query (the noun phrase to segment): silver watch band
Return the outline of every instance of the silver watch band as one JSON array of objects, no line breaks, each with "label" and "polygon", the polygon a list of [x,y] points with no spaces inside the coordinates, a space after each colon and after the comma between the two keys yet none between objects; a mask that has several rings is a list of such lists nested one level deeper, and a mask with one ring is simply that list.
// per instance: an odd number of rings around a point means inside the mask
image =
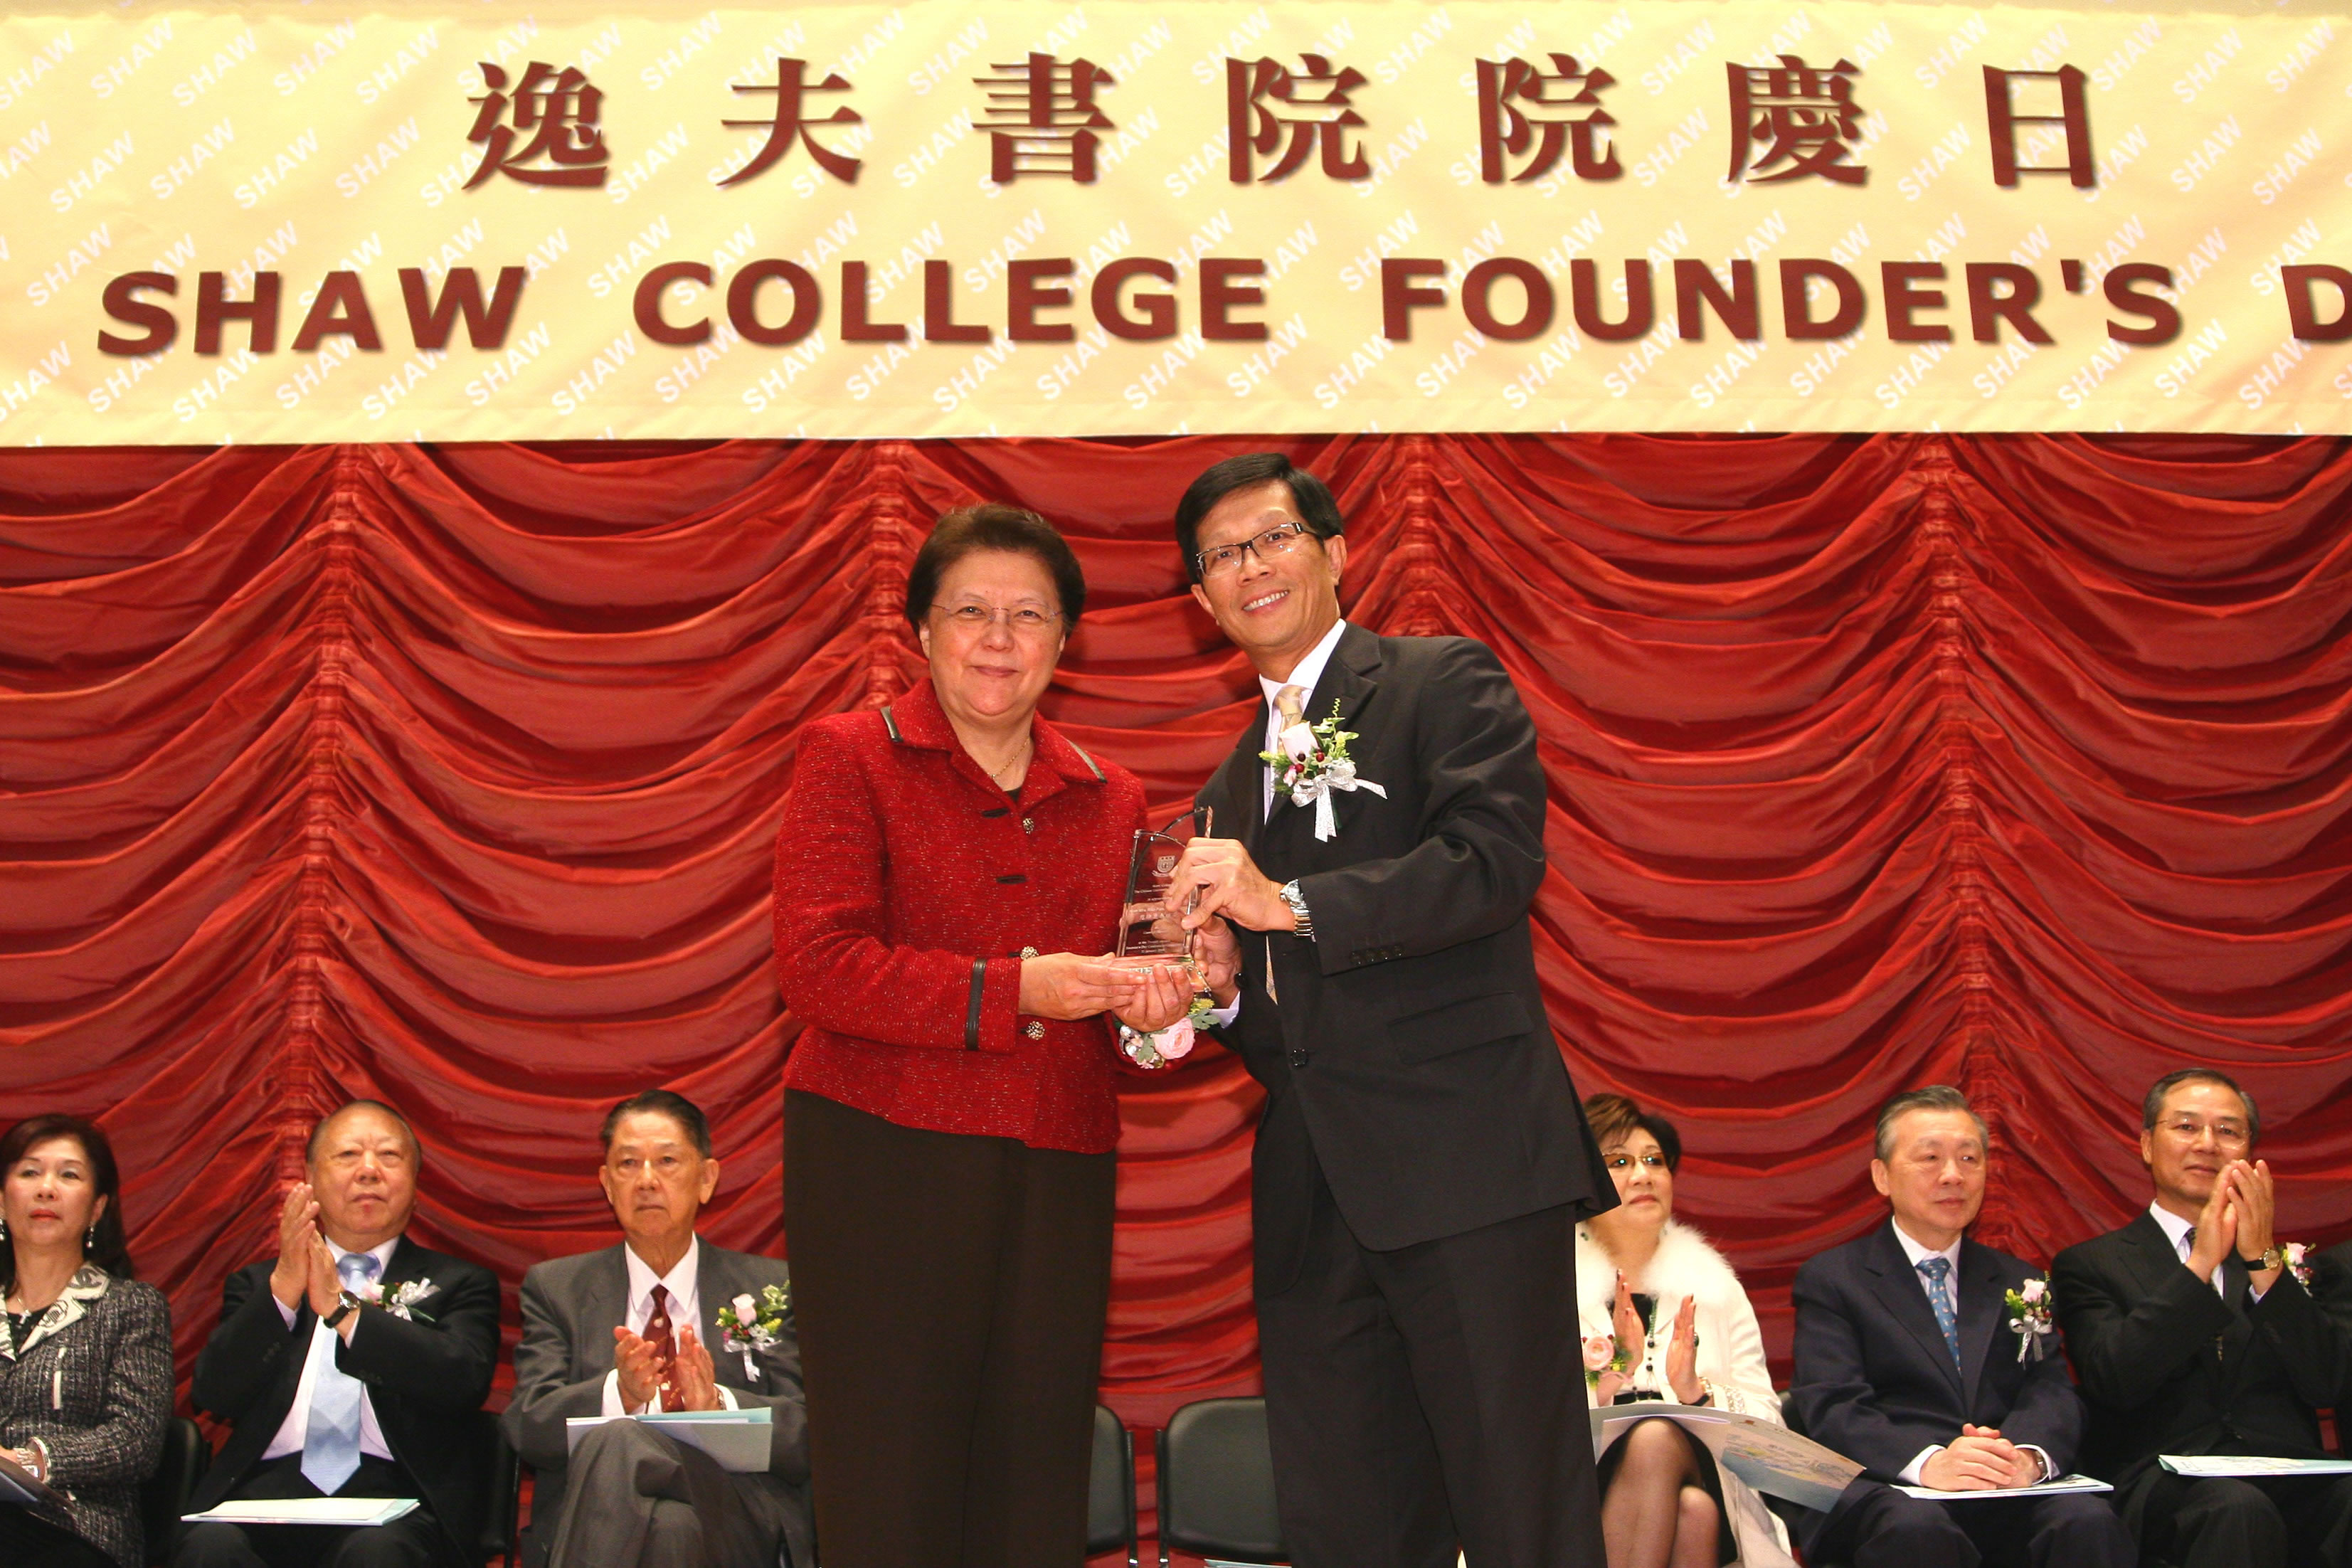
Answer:
[{"label": "silver watch band", "polygon": [[1278,889],[1278,895],[1293,912],[1296,923],[1294,934],[1310,941],[1316,939],[1311,916],[1296,880],[1292,879]]}]

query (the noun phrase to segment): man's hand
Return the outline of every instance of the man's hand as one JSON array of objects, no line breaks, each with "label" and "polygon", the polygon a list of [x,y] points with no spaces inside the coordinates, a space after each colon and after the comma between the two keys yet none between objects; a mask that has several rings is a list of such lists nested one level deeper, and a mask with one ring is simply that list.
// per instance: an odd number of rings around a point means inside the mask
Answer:
[{"label": "man's hand", "polygon": [[1696,1328],[1696,1297],[1686,1297],[1676,1315],[1664,1370],[1667,1383],[1679,1404],[1696,1405],[1705,1396],[1706,1389],[1696,1370],[1697,1338]]},{"label": "man's hand", "polygon": [[1023,960],[1016,1011],[1024,1016],[1061,1020],[1075,1020],[1138,1006],[1148,984],[1140,970],[1107,955],[1091,956],[1066,952],[1057,952]]},{"label": "man's hand", "polygon": [[[2237,1217],[2235,1250],[2241,1259],[2262,1256],[2274,1244],[2275,1188],[2266,1161],[2237,1161],[2224,1172],[2221,1181],[2231,1184]],[[2278,1268],[2255,1270],[2252,1276],[2253,1289],[2265,1293],[2279,1273]]]},{"label": "man's hand", "polygon": [[2030,1477],[2035,1468],[2032,1458],[1999,1436],[1997,1429],[1965,1426],[1961,1436],[1932,1456],[1921,1468],[1921,1484],[1938,1490],[1956,1491],[1996,1489],[2026,1483],[2018,1479],[2021,1462],[2024,1474]]},{"label": "man's hand", "polygon": [[[326,1242],[314,1229],[310,1238],[310,1268],[306,1283],[308,1301],[313,1312],[321,1319],[332,1314],[340,1305],[342,1287],[332,1253]],[[348,1317],[339,1329],[347,1343],[355,1321]]]},{"label": "man's hand", "polygon": [[2236,1247],[2239,1216],[2230,1169],[2225,1167],[2217,1179],[2195,1226],[2196,1234],[2186,1265],[2201,1280],[2210,1280],[2224,1257],[2231,1255]]},{"label": "man's hand", "polygon": [[1233,839],[1196,837],[1190,842],[1171,880],[1171,889],[1199,889],[1199,898],[1182,921],[1187,930],[1201,931],[1214,914],[1253,931],[1288,932],[1296,928],[1296,915],[1279,896],[1279,886],[1258,870],[1244,844]]},{"label": "man's hand", "polygon": [[1219,1008],[1232,1006],[1238,996],[1238,981],[1243,958],[1239,940],[1233,927],[1224,919],[1213,917],[1201,926],[1195,934],[1193,952],[1202,969],[1206,986]]},{"label": "man's hand", "polygon": [[649,1342],[623,1326],[615,1326],[615,1368],[620,1398],[625,1410],[633,1414],[659,1406],[660,1360]]},{"label": "man's hand", "polygon": [[268,1281],[271,1293],[288,1312],[298,1311],[308,1290],[311,1268],[311,1247],[320,1239],[316,1226],[320,1211],[312,1187],[307,1182],[291,1187],[280,1207],[278,1255]]},{"label": "man's hand", "polygon": [[691,1327],[679,1327],[677,1335],[677,1351],[673,1369],[674,1381],[687,1411],[708,1411],[721,1408],[722,1402],[716,1384],[713,1360]]}]

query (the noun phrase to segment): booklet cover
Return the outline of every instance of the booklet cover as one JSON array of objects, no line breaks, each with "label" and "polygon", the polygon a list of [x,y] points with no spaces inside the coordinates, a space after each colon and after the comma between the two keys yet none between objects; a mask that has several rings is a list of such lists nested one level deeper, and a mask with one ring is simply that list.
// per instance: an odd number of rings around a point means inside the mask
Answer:
[{"label": "booklet cover", "polygon": [[1637,1421],[1658,1418],[1675,1421],[1701,1441],[1722,1467],[1755,1490],[1822,1511],[1829,1510],[1863,1468],[1857,1463],[1772,1421],[1705,1406],[1645,1401],[1590,1411],[1596,1458]]}]

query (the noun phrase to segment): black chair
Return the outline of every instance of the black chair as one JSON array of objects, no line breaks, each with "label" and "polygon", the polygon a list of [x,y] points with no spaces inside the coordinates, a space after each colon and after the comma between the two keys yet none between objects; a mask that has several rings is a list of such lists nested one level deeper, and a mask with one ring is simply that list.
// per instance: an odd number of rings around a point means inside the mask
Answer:
[{"label": "black chair", "polygon": [[1179,1408],[1157,1437],[1160,1564],[1168,1568],[1171,1547],[1209,1558],[1263,1564],[1282,1563],[1287,1559],[1276,1509],[1265,1401],[1261,1397],[1202,1400]]},{"label": "black chair", "polygon": [[1088,1530],[1087,1553],[1090,1557],[1125,1547],[1129,1568],[1138,1568],[1138,1536],[1133,1438],[1116,1413],[1098,1404],[1095,1412],[1088,1500]]},{"label": "black chair", "polygon": [[479,1557],[499,1559],[507,1568],[515,1568],[519,1552],[519,1521],[521,1461],[509,1443],[498,1415],[484,1410],[479,1415],[474,1441],[485,1455],[489,1480]]},{"label": "black chair", "polygon": [[148,1561],[160,1564],[168,1556],[181,1520],[212,1459],[212,1452],[194,1420],[176,1416],[166,1424],[162,1457],[156,1472],[141,1486],[141,1512]]}]

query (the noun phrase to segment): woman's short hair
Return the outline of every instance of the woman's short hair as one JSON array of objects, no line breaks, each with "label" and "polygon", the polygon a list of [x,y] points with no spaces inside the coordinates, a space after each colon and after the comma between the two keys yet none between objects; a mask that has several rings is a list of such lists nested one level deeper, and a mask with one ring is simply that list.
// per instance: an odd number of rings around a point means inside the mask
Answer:
[{"label": "woman's short hair", "polygon": [[1683,1150],[1678,1132],[1671,1122],[1655,1114],[1644,1112],[1629,1098],[1611,1092],[1592,1095],[1584,1101],[1584,1110],[1597,1147],[1603,1149],[1624,1141],[1635,1131],[1645,1131],[1657,1142],[1670,1173],[1678,1170]]},{"label": "woman's short hair", "polygon": [[1195,479],[1179,501],[1174,519],[1175,534],[1188,578],[1199,582],[1198,529],[1202,518],[1228,495],[1272,482],[1285,483],[1292,498],[1293,509],[1309,534],[1322,540],[1343,533],[1343,517],[1330,489],[1314,473],[1296,468],[1283,453],[1263,452],[1239,455],[1213,465]]},{"label": "woman's short hair", "polygon": [[[118,1165],[103,1130],[82,1117],[48,1112],[21,1120],[0,1137],[0,1179],[34,1147],[55,1139],[71,1138],[79,1143],[97,1194],[107,1202],[85,1245],[85,1258],[119,1279],[135,1278],[123,1223]],[[0,1245],[0,1294],[15,1284],[16,1268],[13,1246]]]},{"label": "woman's short hair", "polygon": [[1082,569],[1067,540],[1035,512],[1006,504],[991,502],[955,509],[941,515],[914,559],[906,588],[905,615],[909,624],[919,627],[935,600],[941,576],[957,562],[976,552],[999,551],[1030,556],[1045,568],[1055,585],[1066,634],[1074,628],[1086,603],[1087,588]]}]

